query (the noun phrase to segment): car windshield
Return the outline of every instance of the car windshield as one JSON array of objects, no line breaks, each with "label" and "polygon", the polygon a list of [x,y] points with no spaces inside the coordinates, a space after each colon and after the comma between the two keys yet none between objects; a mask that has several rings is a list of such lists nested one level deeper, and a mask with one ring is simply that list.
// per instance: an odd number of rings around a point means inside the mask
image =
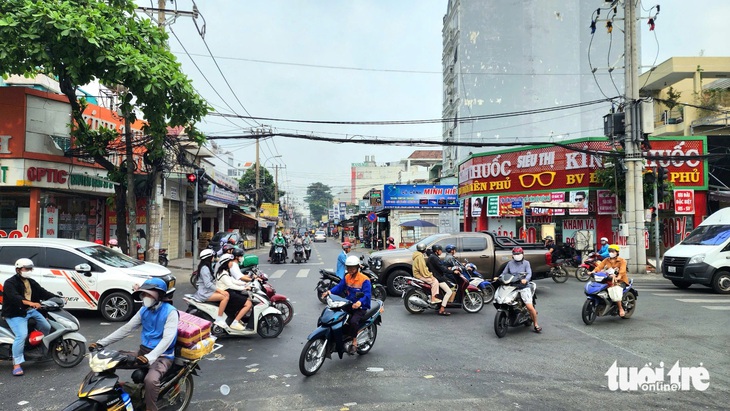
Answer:
[{"label": "car windshield", "polygon": [[435,241],[439,238],[443,237],[446,234],[435,234],[430,236],[429,236],[419,241],[408,248],[408,250],[413,251],[417,251],[416,247],[418,243],[423,243],[427,245]]},{"label": "car windshield", "polygon": [[681,243],[687,245],[720,245],[730,238],[730,225],[709,225],[707,226],[700,226],[693,230],[690,235]]},{"label": "car windshield", "polygon": [[325,235],[324,231],[318,231],[314,234],[317,235]]},{"label": "car windshield", "polygon": [[94,246],[82,247],[77,249],[77,250],[93,259],[111,267],[122,268],[129,268],[143,264],[143,262],[132,258],[122,253],[100,245],[96,245]]}]

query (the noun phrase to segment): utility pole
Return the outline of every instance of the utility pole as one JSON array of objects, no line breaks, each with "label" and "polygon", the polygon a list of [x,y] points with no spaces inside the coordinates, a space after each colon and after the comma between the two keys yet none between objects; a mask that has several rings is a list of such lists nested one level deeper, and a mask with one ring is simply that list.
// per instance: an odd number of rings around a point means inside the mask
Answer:
[{"label": "utility pole", "polygon": [[[133,133],[131,127],[131,123],[129,119],[130,115],[131,106],[128,101],[127,95],[128,90],[123,97],[122,108],[125,124],[125,152],[126,158],[124,163],[126,166],[127,188],[127,197],[126,195],[128,218],[127,239],[129,248],[128,252],[131,257],[137,258],[137,250],[134,241],[136,234],[136,200],[134,179],[135,161],[133,155],[132,141],[133,137]],[[118,217],[117,225],[120,222]]]},{"label": "utility pole", "polygon": [[256,138],[256,149],[255,172],[255,204],[256,212],[255,210],[256,224],[257,225],[256,232],[256,248],[259,248],[260,244],[260,229],[258,226],[259,222],[259,203],[260,175],[259,152],[260,145],[259,147],[260,138]]},{"label": "utility pole", "polygon": [[629,230],[628,243],[630,258],[628,265],[628,271],[633,274],[646,272],[646,251],[644,241],[643,163],[643,158],[640,145],[641,133],[638,74],[637,28],[636,2],[626,1],[624,5],[625,28],[624,33],[625,77],[626,128],[625,140],[625,161],[627,169],[625,192],[626,192],[626,220]]}]

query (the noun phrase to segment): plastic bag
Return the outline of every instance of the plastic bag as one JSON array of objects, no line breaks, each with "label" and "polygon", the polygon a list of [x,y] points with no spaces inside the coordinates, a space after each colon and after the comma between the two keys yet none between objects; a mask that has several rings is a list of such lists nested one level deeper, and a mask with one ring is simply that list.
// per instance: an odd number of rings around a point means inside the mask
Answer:
[{"label": "plastic bag", "polygon": [[620,302],[622,299],[623,293],[623,289],[620,285],[615,285],[608,288],[608,292],[610,299],[614,302]]}]

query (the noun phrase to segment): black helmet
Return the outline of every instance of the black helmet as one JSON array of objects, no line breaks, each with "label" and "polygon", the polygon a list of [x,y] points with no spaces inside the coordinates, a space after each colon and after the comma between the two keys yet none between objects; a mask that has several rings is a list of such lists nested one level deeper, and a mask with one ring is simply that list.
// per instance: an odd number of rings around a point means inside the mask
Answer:
[{"label": "black helmet", "polygon": [[234,249],[235,248],[234,246],[229,244],[225,244],[223,247],[223,252],[226,253],[229,251]]},{"label": "black helmet", "polygon": [[451,244],[449,244],[445,247],[445,251],[448,253],[456,249],[455,245]]},{"label": "black helmet", "polygon": [[426,244],[422,243],[418,243],[416,247],[417,251],[424,252],[426,249]]},{"label": "black helmet", "polygon": [[433,245],[431,249],[435,253],[438,251],[442,251],[443,249],[442,245],[436,244],[434,245]]},{"label": "black helmet", "polygon": [[235,248],[233,251],[234,258],[235,257],[240,257],[244,255],[244,250],[239,248]]}]

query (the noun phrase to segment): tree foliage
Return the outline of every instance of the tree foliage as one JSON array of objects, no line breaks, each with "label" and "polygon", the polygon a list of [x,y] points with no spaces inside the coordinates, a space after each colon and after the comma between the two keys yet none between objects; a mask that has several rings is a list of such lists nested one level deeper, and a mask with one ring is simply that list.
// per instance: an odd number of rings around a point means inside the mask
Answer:
[{"label": "tree foliage", "polygon": [[[595,171],[597,181],[601,183],[604,188],[617,195],[619,203],[619,208],[621,211],[625,210],[626,194],[625,186],[626,182],[626,175],[617,159],[610,157],[603,157],[603,167]],[[654,203],[653,193],[655,181],[654,176],[650,173],[643,173],[643,197],[646,208],[651,207]],[[673,184],[669,182],[669,190],[666,191],[664,198],[658,200],[664,202],[671,200],[672,196]]]},{"label": "tree foliage", "polygon": [[[259,203],[255,205],[259,207],[261,203],[274,203],[275,199],[275,184],[274,177],[265,167],[260,167],[259,172],[260,176],[259,193]],[[255,165],[248,169],[247,169],[239,180],[239,191],[250,193],[245,195],[250,203],[254,203],[255,199],[256,178],[255,177]],[[285,195],[285,191],[279,189],[279,198]]]},{"label": "tree foliage", "polygon": [[333,200],[333,196],[331,193],[331,188],[323,183],[317,182],[310,184],[307,188],[307,194],[304,200],[308,203],[311,216],[316,221],[320,221],[322,216],[327,215]]}]

